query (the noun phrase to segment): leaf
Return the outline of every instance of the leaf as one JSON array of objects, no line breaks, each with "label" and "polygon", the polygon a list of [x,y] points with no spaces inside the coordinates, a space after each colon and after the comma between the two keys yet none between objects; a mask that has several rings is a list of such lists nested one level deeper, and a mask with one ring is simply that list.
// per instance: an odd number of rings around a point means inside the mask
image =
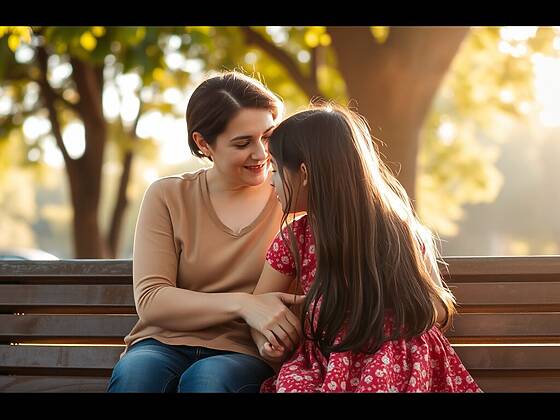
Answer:
[{"label": "leaf", "polygon": [[80,44],[85,50],[90,51],[94,50],[97,44],[97,40],[96,39],[91,32],[87,31],[88,32],[84,32],[80,38]]}]

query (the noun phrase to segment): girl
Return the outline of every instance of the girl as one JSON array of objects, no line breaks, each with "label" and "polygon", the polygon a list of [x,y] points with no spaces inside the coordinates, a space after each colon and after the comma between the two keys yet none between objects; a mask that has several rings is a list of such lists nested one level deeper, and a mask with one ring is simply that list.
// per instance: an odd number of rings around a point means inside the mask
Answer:
[{"label": "girl", "polygon": [[273,167],[273,184],[283,208],[282,227],[291,213],[306,212],[306,216],[297,219],[279,233],[267,252],[265,267],[254,294],[288,290],[294,279],[306,296],[302,310],[303,340],[299,345],[284,333],[276,334],[274,343],[255,329],[252,334],[261,355],[271,363],[280,363],[292,349],[296,349],[278,370],[278,374],[263,383],[260,392],[481,392],[436,324],[439,306],[442,316],[442,328],[448,327],[455,309],[453,296],[440,279],[433,240],[429,232],[417,219],[405,191],[380,160],[366,123],[360,116],[345,108],[329,105],[297,113],[280,124],[272,134],[269,144]]}]

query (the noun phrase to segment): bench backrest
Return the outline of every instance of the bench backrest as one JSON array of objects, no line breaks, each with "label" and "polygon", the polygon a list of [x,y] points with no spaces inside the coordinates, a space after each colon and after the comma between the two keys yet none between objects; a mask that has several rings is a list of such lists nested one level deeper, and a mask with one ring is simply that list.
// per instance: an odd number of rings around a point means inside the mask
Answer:
[{"label": "bench backrest", "polygon": [[[62,261],[0,261],[0,392],[103,392],[113,368],[124,348],[123,340],[137,320],[132,291],[132,262],[128,260],[66,260]],[[467,368],[486,392],[529,392],[560,391],[560,256],[540,257],[447,257],[449,273],[444,277],[460,304],[460,314],[455,318],[453,326],[446,334]]]}]

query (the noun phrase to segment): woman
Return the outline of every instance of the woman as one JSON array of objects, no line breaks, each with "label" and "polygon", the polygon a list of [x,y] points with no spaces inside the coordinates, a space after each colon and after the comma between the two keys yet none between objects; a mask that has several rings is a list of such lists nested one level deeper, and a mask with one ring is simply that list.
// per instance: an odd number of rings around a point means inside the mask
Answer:
[{"label": "woman", "polygon": [[282,102],[258,81],[235,72],[227,72],[203,82],[192,94],[186,112],[189,145],[193,154],[213,162],[212,168],[162,178],[150,185],[143,199],[135,231],[133,258],[133,290],[139,320],[125,339],[126,348],[114,369],[107,392],[258,392],[261,382],[274,374],[272,367],[262,359],[251,338],[250,327],[260,332],[272,342],[294,349],[302,335],[299,321],[287,305],[302,303],[302,297],[284,293],[252,294],[263,266],[266,251],[279,229],[283,213],[269,180],[270,161],[266,142],[282,112]]}]

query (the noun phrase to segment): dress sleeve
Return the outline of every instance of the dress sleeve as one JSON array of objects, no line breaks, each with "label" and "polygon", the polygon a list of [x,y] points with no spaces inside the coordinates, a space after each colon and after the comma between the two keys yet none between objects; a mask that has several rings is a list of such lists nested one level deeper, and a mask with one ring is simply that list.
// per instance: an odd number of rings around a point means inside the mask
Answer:
[{"label": "dress sleeve", "polygon": [[[289,226],[282,230],[283,235],[279,232],[269,248],[266,255],[266,261],[272,268],[285,275],[292,277],[296,275],[296,268],[294,259],[289,244],[290,239]],[[297,238],[297,231],[298,225],[295,221],[292,225]]]}]

